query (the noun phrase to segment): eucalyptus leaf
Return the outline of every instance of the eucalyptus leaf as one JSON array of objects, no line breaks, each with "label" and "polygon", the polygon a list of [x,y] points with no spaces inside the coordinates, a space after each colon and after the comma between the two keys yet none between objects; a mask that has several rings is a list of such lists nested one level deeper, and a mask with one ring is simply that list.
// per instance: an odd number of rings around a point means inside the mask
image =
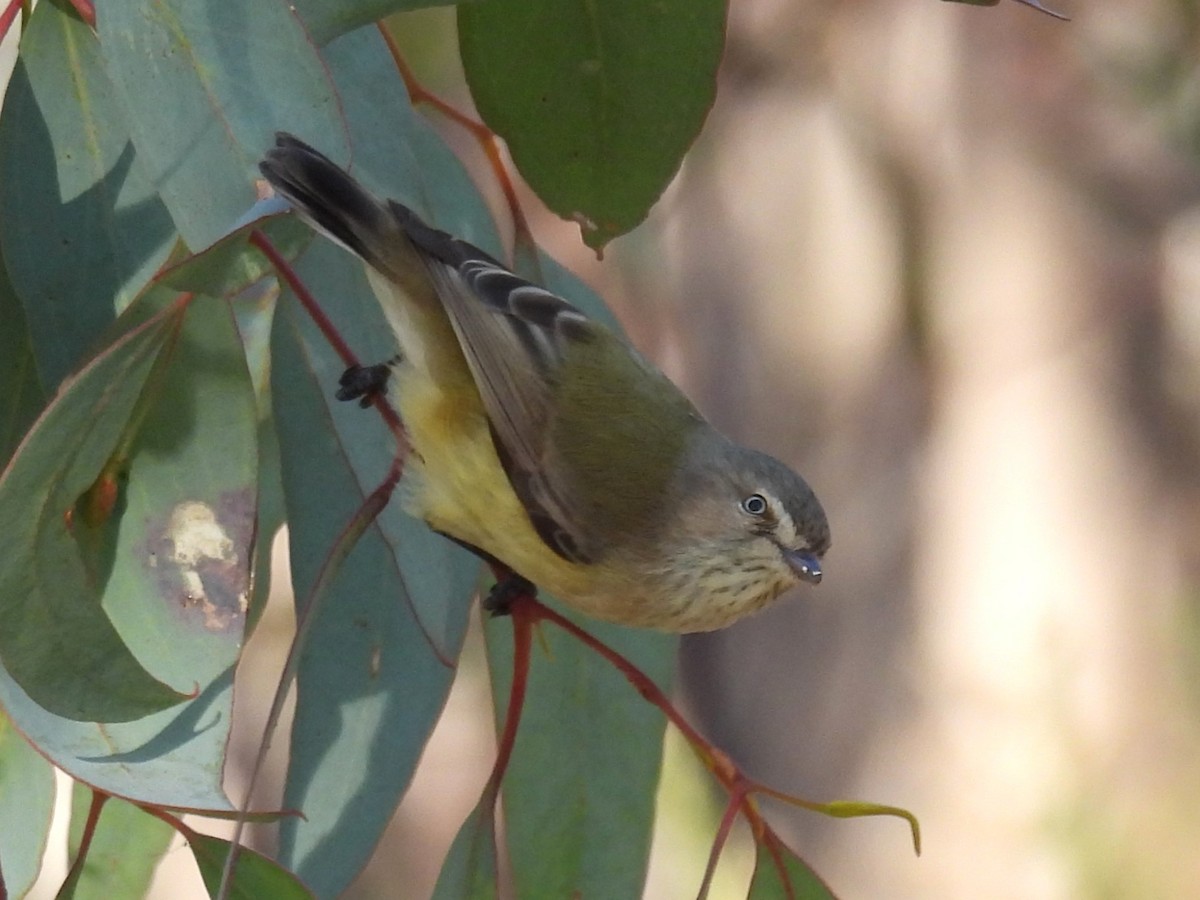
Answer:
[{"label": "eucalyptus leaf", "polygon": [[[273,860],[254,850],[242,847],[239,852],[228,895],[229,900],[311,900],[315,895],[293,874]],[[206,887],[211,897],[216,898],[219,893],[225,861],[231,847],[230,841],[193,832],[188,835],[188,841]]]},{"label": "eucalyptus leaf", "polygon": [[[142,897],[146,895],[157,867],[175,834],[170,825],[119,798],[109,797],[104,802],[86,858],[69,893],[60,892],[58,900],[101,900]],[[77,783],[73,789],[68,857],[73,864],[79,852],[89,811],[94,795],[90,788]]]},{"label": "eucalyptus leaf", "polygon": [[134,147],[189,249],[204,248],[225,235],[256,198],[257,162],[278,129],[319,128],[327,142],[341,142],[344,128],[331,81],[307,32],[291,6],[283,0],[231,3],[220,0],[130,0],[97,4],[97,27],[106,67],[128,116]]},{"label": "eucalyptus leaf", "polygon": [[724,0],[605,0],[492,0],[458,7],[460,53],[474,101],[485,122],[506,141],[518,170],[538,195],[556,214],[579,223],[586,243],[597,249],[642,221],[680,167],[685,152],[695,140],[715,99],[717,71],[724,47],[726,7]]},{"label": "eucalyptus leaf", "polygon": [[758,845],[755,866],[747,900],[835,900],[835,896],[815,872],[785,845],[773,838]]},{"label": "eucalyptus leaf", "polygon": [[[285,806],[301,809],[306,817],[281,824],[281,856],[323,897],[343,890],[369,858],[406,788],[446,698],[462,643],[479,561],[403,512],[403,485],[336,574],[301,656]],[[275,322],[273,373],[296,593],[306,597],[332,547],[365,498],[382,482],[396,453],[395,440],[375,413],[332,397],[344,365],[289,294]],[[381,35],[365,28],[332,42],[322,50],[342,99],[353,142],[354,173],[379,193],[397,198],[497,248],[498,241],[486,207],[460,163],[409,105],[404,87]],[[391,358],[397,347],[358,260],[323,239],[313,243],[295,263],[296,271],[346,341],[367,364]],[[318,131],[297,132],[333,153]]]},{"label": "eucalyptus leaf", "polygon": [[71,12],[54,3],[38,3],[22,35],[19,58],[5,97],[0,129],[0,245],[13,286],[24,307],[39,376],[44,387],[53,389],[95,345],[96,336],[131,302],[164,259],[175,237],[174,227],[131,140],[124,109],[105,68],[95,33]]},{"label": "eucalyptus leaf", "polygon": [[0,712],[0,861],[3,865],[3,885],[9,897],[21,897],[27,892],[37,878],[48,840],[55,799],[55,782],[53,768],[26,740],[16,729],[6,715]]}]

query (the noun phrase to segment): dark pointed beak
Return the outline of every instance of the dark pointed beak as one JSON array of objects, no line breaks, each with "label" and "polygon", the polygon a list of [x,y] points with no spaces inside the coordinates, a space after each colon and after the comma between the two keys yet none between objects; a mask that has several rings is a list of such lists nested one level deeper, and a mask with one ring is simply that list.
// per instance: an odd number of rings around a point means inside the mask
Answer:
[{"label": "dark pointed beak", "polygon": [[787,563],[801,580],[811,584],[819,584],[822,578],[822,572],[819,560],[811,553],[781,548],[782,552]]}]

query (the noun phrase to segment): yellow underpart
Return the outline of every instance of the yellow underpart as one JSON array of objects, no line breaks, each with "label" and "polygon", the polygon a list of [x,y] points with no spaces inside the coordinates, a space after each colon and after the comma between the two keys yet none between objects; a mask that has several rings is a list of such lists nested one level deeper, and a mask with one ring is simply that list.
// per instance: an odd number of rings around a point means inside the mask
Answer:
[{"label": "yellow underpart", "polygon": [[584,613],[604,620],[666,628],[674,617],[671,602],[648,600],[648,586],[636,570],[614,559],[587,565],[570,563],[548,547],[534,529],[497,456],[483,402],[441,302],[429,284],[414,280],[411,295],[369,267],[368,275],[397,341],[402,361],[396,368],[389,396],[404,422],[414,453],[407,463],[406,507],[436,530],[488,552],[539,587]]},{"label": "yellow underpart", "polygon": [[572,564],[550,550],[533,528],[497,457],[480,396],[466,371],[461,383],[437,385],[427,373],[402,364],[397,374],[393,395],[418,458],[407,464],[414,483],[409,498],[410,512],[425,519],[432,527],[489,552],[540,587],[562,598],[581,599],[605,579],[598,567]]}]

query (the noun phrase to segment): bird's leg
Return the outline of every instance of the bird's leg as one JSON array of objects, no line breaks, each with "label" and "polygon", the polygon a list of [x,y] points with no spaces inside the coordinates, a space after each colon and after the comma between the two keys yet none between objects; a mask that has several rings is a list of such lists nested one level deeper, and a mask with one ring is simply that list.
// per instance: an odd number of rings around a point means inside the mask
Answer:
[{"label": "bird's leg", "polygon": [[515,572],[505,563],[483,549],[437,529],[430,529],[456,544],[484,561],[497,575],[497,581],[482,602],[482,607],[494,616],[509,615],[511,605],[518,597],[525,596],[536,598],[537,588],[531,581]]},{"label": "bird's leg", "polygon": [[375,398],[385,392],[392,366],[401,359],[398,355],[386,362],[368,366],[355,365],[348,367],[339,379],[339,388],[335,396],[340,402],[358,399],[360,407],[365,408],[371,404]]},{"label": "bird's leg", "polygon": [[527,597],[536,598],[537,588],[531,581],[505,567],[506,574],[497,581],[482,602],[482,607],[494,616],[505,616],[510,614],[512,605],[519,597]]}]

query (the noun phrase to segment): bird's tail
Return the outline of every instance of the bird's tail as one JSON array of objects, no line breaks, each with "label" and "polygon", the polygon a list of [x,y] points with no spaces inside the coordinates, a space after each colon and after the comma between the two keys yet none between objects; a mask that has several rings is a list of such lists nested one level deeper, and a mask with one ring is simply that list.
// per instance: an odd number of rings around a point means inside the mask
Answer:
[{"label": "bird's tail", "polygon": [[412,277],[412,264],[416,262],[414,249],[393,209],[365,189],[351,176],[319,151],[288,133],[278,132],[274,146],[259,165],[260,172],[278,193],[313,227],[361,258],[381,272],[402,283]]}]

